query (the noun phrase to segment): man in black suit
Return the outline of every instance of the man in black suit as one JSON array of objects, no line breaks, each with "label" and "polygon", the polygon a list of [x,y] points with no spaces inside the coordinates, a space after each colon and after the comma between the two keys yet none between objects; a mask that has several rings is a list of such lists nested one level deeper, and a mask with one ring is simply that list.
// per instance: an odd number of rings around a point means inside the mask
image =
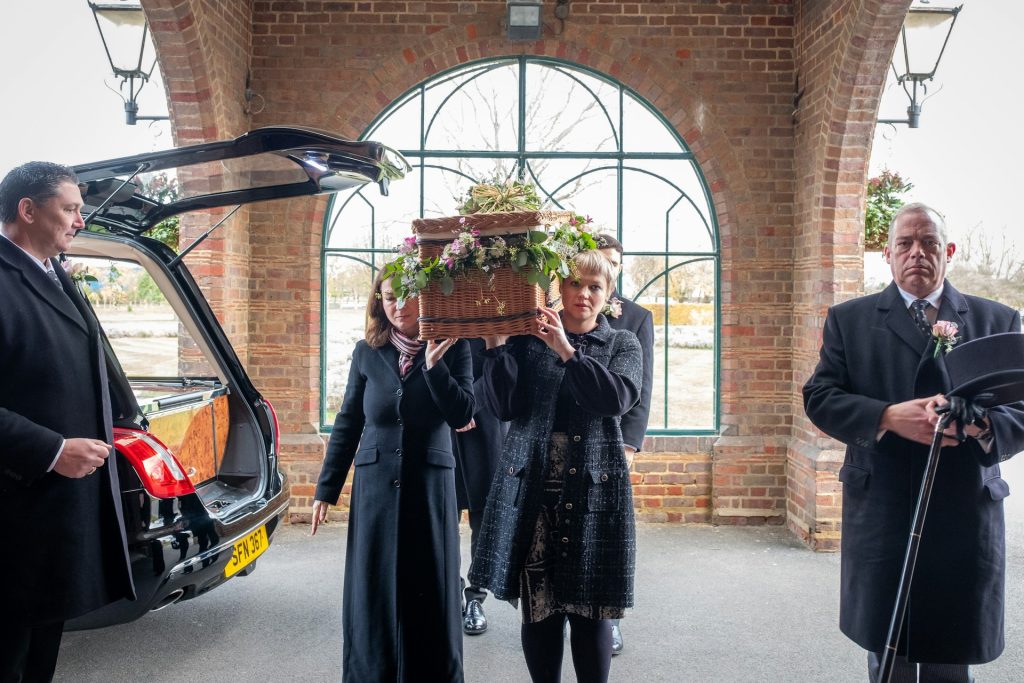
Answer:
[{"label": "man in black suit", "polygon": [[65,621],[122,598],[134,598],[121,512],[120,491],[114,459],[110,458],[111,424],[105,364],[97,322],[81,296],[55,260],[84,225],[80,211],[83,203],[74,173],[64,166],[34,161],[12,170],[0,183],[0,347],[0,514],[4,530],[4,559],[0,565],[0,682],[50,681],[53,675]]},{"label": "man in black suit", "polygon": [[[840,630],[868,651],[870,680],[876,680],[911,524],[912,513],[937,418],[934,408],[951,388],[932,325],[939,321],[956,323],[960,343],[994,334],[1021,331],[1019,313],[991,300],[960,294],[944,276],[957,247],[948,241],[943,217],[924,204],[907,204],[895,216],[884,253],[894,279],[885,291],[836,305],[827,312],[819,364],[803,390],[805,410],[812,423],[828,435],[848,445],[839,478],[843,485],[843,507]],[[990,409],[984,427],[967,426],[967,440],[959,445],[949,429],[935,482],[922,539],[893,681],[971,681],[968,665],[992,661],[1002,652],[1005,566],[1003,499],[1010,491],[1000,476],[999,462],[1024,449],[1024,403]]]},{"label": "man in black suit", "polygon": [[[508,423],[498,419],[484,402],[480,401],[476,405],[474,416],[470,423],[459,429],[452,430],[453,451],[456,458],[456,492],[458,508],[467,512],[471,536],[471,558],[475,555],[486,501],[508,430]],[[488,625],[483,603],[487,595],[485,589],[471,584],[466,586],[463,579],[463,632],[468,635],[479,635],[486,632]],[[474,384],[482,376],[484,343],[482,339],[468,339],[473,364]],[[472,567],[472,559],[466,572],[467,577]]]},{"label": "man in black suit", "polygon": [[[631,466],[635,453],[641,449],[649,420],[653,371],[653,317],[650,311],[615,292],[610,299],[610,311],[606,315],[611,328],[631,331],[636,335],[641,345],[643,369],[640,400],[637,405],[621,418],[621,427],[627,464]],[[600,234],[595,236],[601,252],[614,267],[616,279],[621,273],[623,264],[623,246],[617,238],[608,234]],[[612,624],[612,655],[618,655],[623,651],[624,643],[618,619]]]}]

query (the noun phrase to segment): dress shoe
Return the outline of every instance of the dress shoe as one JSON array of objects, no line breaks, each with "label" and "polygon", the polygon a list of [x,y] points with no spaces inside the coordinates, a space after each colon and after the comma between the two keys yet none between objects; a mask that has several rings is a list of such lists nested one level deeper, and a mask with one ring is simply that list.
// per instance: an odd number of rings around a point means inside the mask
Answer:
[{"label": "dress shoe", "polygon": [[623,650],[624,645],[622,635],[618,624],[612,624],[612,639],[611,650],[612,656],[620,655]]},{"label": "dress shoe", "polygon": [[472,599],[467,602],[463,620],[463,629],[465,634],[470,635],[478,635],[487,631],[487,622],[485,614],[480,600]]}]

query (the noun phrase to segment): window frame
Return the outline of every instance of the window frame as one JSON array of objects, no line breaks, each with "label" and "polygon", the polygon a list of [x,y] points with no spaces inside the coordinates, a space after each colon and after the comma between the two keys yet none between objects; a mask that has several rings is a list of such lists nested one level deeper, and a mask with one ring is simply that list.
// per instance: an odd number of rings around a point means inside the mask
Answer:
[{"label": "window frame", "polygon": [[[419,173],[405,181],[419,182],[419,217],[425,212],[425,169],[438,169],[471,178],[457,169],[430,164],[428,160],[466,158],[508,160],[514,162],[517,173],[536,184],[542,197],[554,196],[558,188],[542,188],[533,174],[529,161],[537,159],[584,159],[608,162],[587,172],[614,169],[617,184],[614,234],[621,238],[623,231],[623,179],[626,172],[644,173],[659,179],[675,188],[679,195],[672,207],[686,199],[704,222],[712,247],[706,251],[632,251],[624,248],[624,258],[652,256],[664,258],[666,268],[652,277],[636,294],[642,294],[664,277],[662,325],[655,325],[655,334],[663,338],[661,362],[666,369],[670,360],[668,275],[671,271],[698,261],[712,261],[714,288],[712,425],[708,427],[648,427],[647,436],[695,436],[718,435],[721,424],[721,250],[717,215],[710,187],[695,156],[664,115],[638,93],[607,74],[570,61],[532,55],[489,58],[464,63],[431,76],[405,92],[375,118],[361,135],[360,140],[371,139],[378,128],[399,109],[419,102],[419,149],[400,148],[400,152]],[[427,90],[471,73],[471,80],[485,76],[488,71],[517,63],[519,87],[516,150],[474,151],[427,148],[424,140],[443,105],[459,88],[442,100],[431,113],[426,111]],[[526,150],[526,79],[529,65],[538,65],[558,70],[572,78],[597,100],[615,133],[616,150],[599,152],[547,152]],[[380,255],[391,254],[393,245],[376,246],[375,226],[371,224],[371,246],[367,248],[329,247],[331,232],[346,204],[361,195],[361,191],[348,196],[341,207],[336,207],[337,195],[332,196],[325,214],[321,245],[320,373],[319,418],[321,432],[329,434],[332,425],[326,420],[327,356],[327,258],[333,255],[363,262],[373,270],[373,262]],[[623,141],[628,134],[625,106],[627,96],[661,122],[680,148],[678,152],[625,152]],[[631,167],[629,161],[664,160],[688,163],[700,185],[705,211],[696,205],[696,199],[666,178],[646,169]],[[573,75],[576,71],[618,89],[617,121],[586,83]],[[661,390],[665,398],[662,413],[655,422],[668,424],[671,376],[666,372],[655,391]],[[667,210],[665,229],[667,246],[670,232]],[[622,291],[622,274],[616,286]]]}]

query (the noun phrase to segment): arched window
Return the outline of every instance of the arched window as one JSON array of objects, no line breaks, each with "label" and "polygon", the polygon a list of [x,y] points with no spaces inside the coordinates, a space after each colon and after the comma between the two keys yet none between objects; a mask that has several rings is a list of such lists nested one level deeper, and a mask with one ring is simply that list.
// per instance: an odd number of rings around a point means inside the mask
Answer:
[{"label": "arched window", "polygon": [[519,57],[474,62],[440,74],[412,89],[381,114],[363,136],[401,150],[415,170],[391,187],[390,197],[381,197],[374,186],[339,194],[332,201],[323,232],[322,425],[329,429],[344,392],[351,349],[363,333],[364,309],[375,269],[394,256],[392,249],[410,233],[413,218],[455,215],[458,203],[472,184],[487,180],[525,179],[533,182],[548,207],[570,209],[593,217],[592,231],[618,235],[626,251],[618,291],[651,310],[655,319],[654,380],[649,435],[709,433],[718,430],[718,289],[720,264],[717,225],[708,187],[691,151],[659,114],[638,95],[604,75],[552,59]]}]

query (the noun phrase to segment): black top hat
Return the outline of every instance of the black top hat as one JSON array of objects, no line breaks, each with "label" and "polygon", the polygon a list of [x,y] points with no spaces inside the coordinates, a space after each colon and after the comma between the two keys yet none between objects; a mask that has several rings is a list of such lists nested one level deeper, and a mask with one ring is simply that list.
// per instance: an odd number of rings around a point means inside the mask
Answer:
[{"label": "black top hat", "polygon": [[1001,333],[973,340],[953,348],[944,358],[953,389],[946,396],[959,396],[986,408],[1024,400],[1024,333]]}]

